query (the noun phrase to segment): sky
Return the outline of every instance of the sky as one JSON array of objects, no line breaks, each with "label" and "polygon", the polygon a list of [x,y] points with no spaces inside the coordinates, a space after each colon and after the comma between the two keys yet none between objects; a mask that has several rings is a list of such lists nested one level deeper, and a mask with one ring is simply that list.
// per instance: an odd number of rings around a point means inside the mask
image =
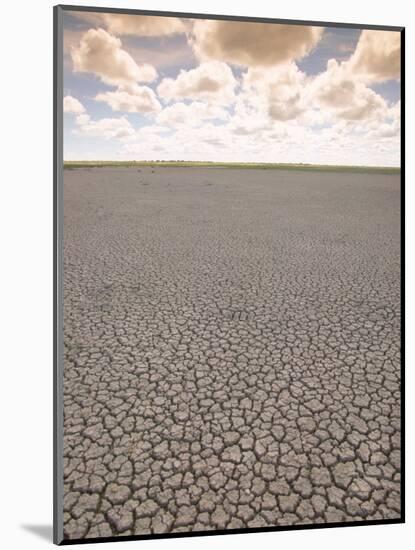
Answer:
[{"label": "sky", "polygon": [[400,33],[396,31],[380,31],[311,26],[210,20],[64,10],[64,160],[178,160],[232,162],[266,162],[385,166],[400,166]]}]

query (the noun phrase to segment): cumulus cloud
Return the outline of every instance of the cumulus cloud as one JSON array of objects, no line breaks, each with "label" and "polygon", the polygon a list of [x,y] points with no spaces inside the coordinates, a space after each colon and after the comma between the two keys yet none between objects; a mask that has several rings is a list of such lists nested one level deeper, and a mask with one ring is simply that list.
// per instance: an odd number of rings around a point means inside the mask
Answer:
[{"label": "cumulus cloud", "polygon": [[139,128],[136,133],[141,136],[149,136],[168,133],[171,129],[167,126],[163,126],[155,124],[152,125],[146,126],[144,126]]},{"label": "cumulus cloud", "polygon": [[268,111],[268,100],[263,96],[247,88],[244,84],[241,91],[237,96],[229,126],[233,133],[239,135],[261,134],[262,130],[270,127],[272,123]]},{"label": "cumulus cloud", "polygon": [[189,40],[197,56],[203,60],[212,59],[245,66],[270,66],[301,58],[309,53],[321,38],[323,31],[321,27],[229,21],[198,20],[195,23]]},{"label": "cumulus cloud", "polygon": [[388,117],[395,121],[400,121],[401,117],[401,101],[399,100],[390,107],[388,111]]},{"label": "cumulus cloud", "polygon": [[79,115],[85,112],[85,109],[81,102],[77,99],[72,96],[68,95],[64,97],[63,104],[63,108],[65,113],[70,113]]},{"label": "cumulus cloud", "polygon": [[368,133],[355,133],[347,123],[339,123],[318,134],[307,128],[293,124],[287,124],[285,130],[267,130],[257,133],[254,140],[251,135],[237,135],[231,132],[229,127],[217,126],[208,123],[198,128],[181,127],[174,133],[149,135],[142,139],[140,134],[127,141],[123,140],[123,153],[126,158],[152,160],[161,159],[168,160],[173,159],[196,160],[262,162],[300,162],[321,164],[388,165],[397,165],[399,157],[399,142],[393,137],[380,138]]},{"label": "cumulus cloud", "polygon": [[193,154],[195,159],[198,157],[202,159],[203,155],[217,151],[218,148],[223,150],[231,148],[234,143],[233,137],[226,126],[217,126],[208,122],[197,128],[180,127],[176,132],[168,141],[176,143],[175,147],[180,147],[184,154],[189,153]]},{"label": "cumulus cloud", "polygon": [[291,62],[286,64],[273,67],[267,69],[255,68],[250,68],[243,76],[243,90],[253,96],[254,98],[259,97],[266,101],[266,106],[269,116],[274,120],[285,121],[294,119],[305,110],[305,103],[303,93],[306,81],[306,76],[303,72],[299,70],[295,63]]},{"label": "cumulus cloud", "polygon": [[78,132],[90,136],[98,137],[106,139],[119,138],[126,138],[131,136],[135,133],[134,129],[130,123],[126,118],[105,118],[97,120],[91,120],[88,115],[81,115],[77,118]]},{"label": "cumulus cloud", "polygon": [[90,116],[86,113],[82,113],[84,114],[80,114],[76,117],[76,121],[77,125],[81,126],[88,123],[90,120]]},{"label": "cumulus cloud", "polygon": [[[296,60],[307,56],[320,39],[324,29],[315,27],[222,21],[195,20],[115,14],[87,14],[95,17],[92,30],[67,39],[72,58],[74,71],[91,73],[110,86],[93,93],[96,101],[107,105],[122,117],[92,119],[79,100],[69,95],[64,98],[64,111],[76,115],[76,131],[91,138],[90,143],[104,139],[121,142],[120,154],[129,158],[156,159],[223,160],[277,162],[303,162],[351,164],[395,164],[399,154],[400,102],[392,105],[371,87],[373,83],[399,78],[400,42],[399,33],[382,31],[362,31],[354,52],[347,52],[350,57],[344,61],[329,60],[326,70],[316,75],[306,75],[307,61],[298,68]],[[165,40],[129,41],[127,52],[118,36],[164,36],[185,32],[188,40],[176,41],[183,50],[168,47]],[[187,71],[184,67],[176,77],[154,82],[157,77],[155,67],[177,66],[187,67],[196,60],[200,65]],[[123,113],[144,113],[149,126],[135,128]],[[135,60],[150,60],[152,65],[140,65]]]},{"label": "cumulus cloud", "polygon": [[171,35],[185,32],[186,28],[185,22],[178,18],[170,17],[140,15],[128,14],[82,12],[75,11],[70,13],[76,17],[94,25],[104,27],[111,33],[116,35],[157,36]]},{"label": "cumulus cloud", "polygon": [[298,161],[299,151],[304,151],[304,142],[311,141],[310,137],[300,128],[296,128],[288,133],[282,129],[278,130],[278,125],[271,130],[257,133],[255,140],[251,135],[234,133],[230,125],[217,126],[208,122],[200,127],[192,128],[181,126],[172,134],[151,136],[143,142],[142,140],[130,140],[122,147],[127,155],[136,158],[163,159],[167,160],[172,158],[190,160],[235,161],[277,162],[286,159],[287,154],[291,155],[291,161]]},{"label": "cumulus cloud", "polygon": [[319,106],[321,110],[328,109],[338,118],[351,121],[356,121],[373,118],[379,118],[386,115],[387,109],[387,103],[383,98],[365,85],[364,83],[353,77],[347,64],[339,64],[336,60],[330,59],[327,65],[327,70],[316,77],[310,85],[308,92],[310,101],[315,102]]},{"label": "cumulus cloud", "polygon": [[158,121],[162,124],[173,126],[187,125],[196,127],[201,125],[207,120],[217,119],[226,120],[229,116],[227,111],[222,107],[201,102],[194,102],[187,104],[181,102],[177,102],[170,106],[164,108],[162,112],[158,115]]},{"label": "cumulus cloud", "polygon": [[223,104],[224,105],[232,103],[235,98],[234,90],[238,84],[229,66],[223,62],[215,61],[200,64],[197,68],[186,71],[182,70],[179,74],[176,79],[166,78],[162,80],[157,89],[158,94],[163,98],[167,100],[180,99],[186,99],[203,100],[209,103]]},{"label": "cumulus cloud", "polygon": [[373,124],[368,133],[368,137],[379,140],[391,142],[392,141],[399,143],[401,124],[401,109],[400,100],[388,108],[384,121],[380,123]]},{"label": "cumulus cloud", "polygon": [[137,65],[133,58],[122,48],[121,40],[113,36],[101,28],[99,29],[89,29],[83,36],[78,46],[72,49],[71,53],[73,64],[73,68],[75,72],[88,72],[97,76],[105,83],[111,85],[124,85],[136,82],[152,82],[157,76],[157,72],[150,64]]},{"label": "cumulus cloud", "polygon": [[395,138],[399,137],[400,133],[400,125],[396,121],[392,123],[384,123],[378,126],[376,129],[372,130],[368,133],[368,137],[376,139],[386,139]]},{"label": "cumulus cloud", "polygon": [[362,30],[358,43],[355,50],[348,63],[349,68],[353,74],[363,77],[369,82],[384,81],[392,79],[399,79],[401,67],[400,64],[400,33],[391,31]]},{"label": "cumulus cloud", "polygon": [[105,102],[111,107],[113,111],[136,112],[143,113],[154,113],[161,110],[161,106],[153,90],[146,86],[140,86],[135,84],[123,87],[119,87],[116,91],[110,91],[97,94],[95,98],[98,101]]},{"label": "cumulus cloud", "polygon": [[151,16],[123,14],[103,14],[103,18],[109,31],[114,34],[119,35],[157,36],[176,34],[185,32],[185,26],[181,19],[172,17]]}]

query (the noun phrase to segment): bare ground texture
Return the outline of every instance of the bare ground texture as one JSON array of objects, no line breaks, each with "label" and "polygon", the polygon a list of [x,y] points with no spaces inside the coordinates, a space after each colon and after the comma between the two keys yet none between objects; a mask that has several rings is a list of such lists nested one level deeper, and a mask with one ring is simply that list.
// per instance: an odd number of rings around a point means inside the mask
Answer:
[{"label": "bare ground texture", "polygon": [[205,168],[103,168],[64,170],[64,537],[77,538],[390,519],[400,518],[400,177],[396,175]]}]

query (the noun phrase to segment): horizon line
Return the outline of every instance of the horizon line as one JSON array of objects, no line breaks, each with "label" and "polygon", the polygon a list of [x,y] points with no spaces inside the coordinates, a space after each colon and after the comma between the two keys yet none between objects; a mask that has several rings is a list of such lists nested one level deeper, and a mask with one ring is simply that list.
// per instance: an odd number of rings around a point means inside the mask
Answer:
[{"label": "horizon line", "polygon": [[227,167],[254,168],[258,167],[279,169],[279,168],[319,170],[317,169],[336,170],[360,170],[401,172],[402,166],[384,166],[362,165],[323,164],[305,163],[301,162],[297,163],[290,163],[280,162],[276,163],[268,162],[243,162],[233,161],[179,160],[63,160],[64,167],[80,168],[84,166],[94,167],[129,166],[164,166],[189,167],[196,166]]}]

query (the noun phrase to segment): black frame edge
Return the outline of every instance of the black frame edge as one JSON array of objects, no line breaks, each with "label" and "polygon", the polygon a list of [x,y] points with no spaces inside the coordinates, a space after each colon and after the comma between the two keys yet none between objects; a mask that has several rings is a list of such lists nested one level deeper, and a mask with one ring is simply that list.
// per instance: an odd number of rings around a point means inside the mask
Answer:
[{"label": "black frame edge", "polygon": [[401,517],[396,519],[380,520],[341,522],[314,524],[291,525],[271,527],[218,530],[204,531],[150,534],[136,535],[123,535],[107,537],[99,537],[91,539],[65,539],[59,544],[63,546],[68,546],[76,544],[92,544],[110,542],[121,542],[153,540],[179,538],[187,538],[228,535],[238,535],[264,533],[271,533],[287,531],[296,531],[311,530],[333,528],[354,527],[381,526],[400,524],[404,523]]},{"label": "black frame edge", "polygon": [[57,176],[57,131],[56,127],[57,89],[57,66],[59,62],[57,52],[57,25],[58,7],[54,5],[53,10],[53,541],[56,545],[59,541],[58,540],[57,526],[58,522],[57,489],[56,485],[58,473],[57,472],[57,424],[56,420],[57,404],[56,386],[57,378],[57,338],[56,329],[57,307],[57,264],[56,251],[57,245],[56,241],[57,231],[57,198],[56,194]]},{"label": "black frame edge", "polygon": [[63,432],[62,417],[63,419],[62,386],[63,366],[61,362],[61,321],[60,317],[62,306],[60,297],[61,291],[61,255],[62,251],[60,227],[62,223],[61,214],[62,203],[60,188],[62,184],[63,164],[63,143],[62,139],[63,107],[63,89],[62,85],[63,57],[63,32],[62,17],[63,11],[61,6],[53,6],[53,13],[53,430],[53,543],[57,545],[61,544],[63,540],[63,479],[62,474],[63,458],[62,454]]},{"label": "black frame edge", "polygon": [[400,213],[401,227],[401,330],[401,409],[400,411],[401,417],[401,513],[402,523],[405,523],[406,505],[406,501],[405,484],[406,480],[405,461],[405,435],[406,431],[405,416],[405,368],[406,364],[405,353],[406,349],[405,342],[405,242],[405,222],[406,218],[405,205],[405,195],[406,177],[405,170],[406,162],[405,115],[406,107],[405,103],[406,99],[406,92],[405,88],[406,82],[406,72],[405,61],[406,57],[405,32],[405,26],[401,31],[401,118],[400,148],[401,152],[401,209]]},{"label": "black frame edge", "polygon": [[228,15],[200,13],[186,12],[178,12],[138,9],[101,7],[97,6],[83,6],[59,4],[58,6],[66,11],[81,11],[103,13],[130,14],[131,15],[147,15],[165,17],[170,17],[194,19],[208,19],[230,21],[237,21],[263,23],[287,24],[309,26],[318,26],[375,30],[402,31],[404,27],[400,26],[375,25],[371,24],[349,23],[331,22],[308,20],[299,20],[283,18],[273,18],[235,15]]}]

